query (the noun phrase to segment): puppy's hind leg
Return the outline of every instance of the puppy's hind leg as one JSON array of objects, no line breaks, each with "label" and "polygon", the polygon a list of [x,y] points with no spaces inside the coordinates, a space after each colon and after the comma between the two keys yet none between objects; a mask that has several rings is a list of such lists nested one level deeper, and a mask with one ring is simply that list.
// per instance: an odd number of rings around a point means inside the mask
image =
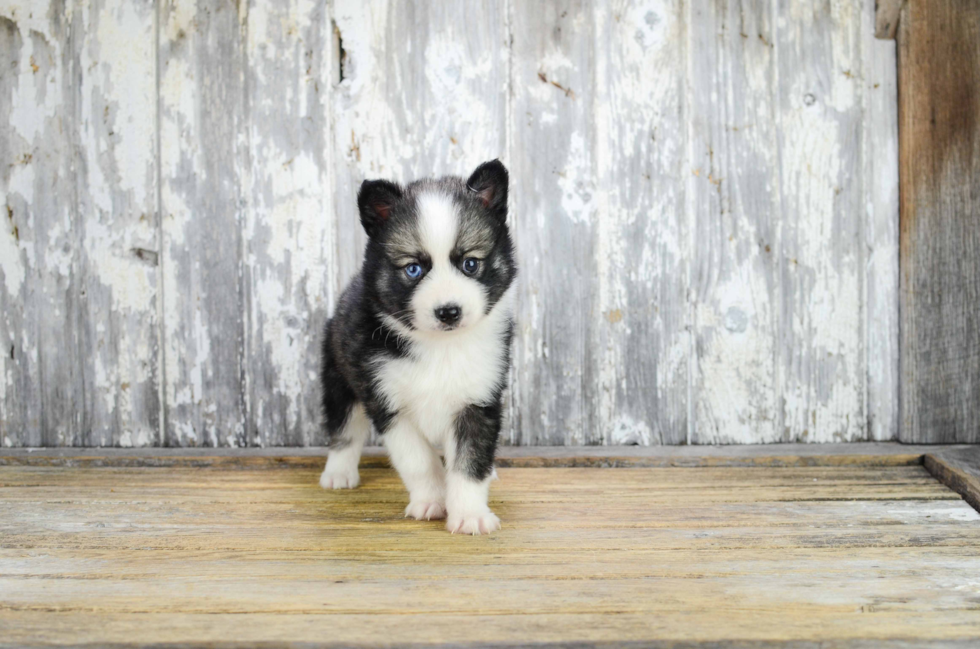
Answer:
[{"label": "puppy's hind leg", "polygon": [[349,415],[337,432],[331,434],[327,463],[320,477],[320,486],[326,489],[356,488],[359,483],[358,465],[364,444],[370,432],[371,424],[361,403],[354,403],[350,408]]},{"label": "puppy's hind leg", "polygon": [[330,334],[335,321],[330,321],[327,326],[322,346],[320,377],[323,421],[328,440],[329,453],[326,466],[320,478],[320,486],[327,489],[355,488],[359,483],[358,464],[364,444],[369,434],[371,425],[362,404],[357,401],[356,396],[339,369],[333,348],[330,343]]}]

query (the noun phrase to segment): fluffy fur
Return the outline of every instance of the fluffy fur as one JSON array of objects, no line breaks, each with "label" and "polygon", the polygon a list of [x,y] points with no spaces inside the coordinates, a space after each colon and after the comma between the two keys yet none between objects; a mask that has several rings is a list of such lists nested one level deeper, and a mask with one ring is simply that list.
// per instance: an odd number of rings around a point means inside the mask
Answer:
[{"label": "fluffy fur", "polygon": [[[359,484],[357,462],[373,423],[410,494],[405,516],[426,520],[446,517],[448,531],[472,534],[489,533],[499,528],[499,520],[488,508],[487,501],[502,413],[501,396],[505,386],[513,327],[511,287],[517,272],[507,219],[508,172],[498,160],[481,164],[467,181],[457,177],[416,181],[404,187],[384,180],[364,181],[357,196],[361,220],[369,238],[361,271],[341,296],[334,316],[327,324],[323,342],[321,375],[324,418],[331,449],[319,484],[325,488],[353,488]],[[445,465],[436,449],[444,449]]]}]

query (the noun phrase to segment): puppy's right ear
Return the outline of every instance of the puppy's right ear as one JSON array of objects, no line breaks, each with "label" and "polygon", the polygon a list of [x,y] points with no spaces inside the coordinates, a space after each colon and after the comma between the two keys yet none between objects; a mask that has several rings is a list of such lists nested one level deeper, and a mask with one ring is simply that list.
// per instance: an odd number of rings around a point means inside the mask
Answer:
[{"label": "puppy's right ear", "polygon": [[402,198],[402,190],[399,185],[385,180],[365,180],[360,187],[357,197],[361,223],[369,237],[374,238],[385,226],[390,216],[391,209],[396,202]]}]

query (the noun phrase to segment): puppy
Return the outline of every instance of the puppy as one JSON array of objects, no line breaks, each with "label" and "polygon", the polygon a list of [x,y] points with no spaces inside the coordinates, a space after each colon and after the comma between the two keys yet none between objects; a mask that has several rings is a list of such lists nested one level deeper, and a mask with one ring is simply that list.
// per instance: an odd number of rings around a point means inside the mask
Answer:
[{"label": "puppy", "polygon": [[[392,463],[410,493],[405,515],[420,520],[447,518],[447,529],[452,533],[483,534],[499,530],[499,518],[488,508],[488,494],[502,414],[501,396],[506,384],[513,327],[512,286],[517,272],[513,245],[507,225],[508,171],[496,160],[480,165],[467,180],[454,177],[416,181],[404,187],[385,180],[364,181],[358,193],[359,217],[368,237],[362,269],[341,296],[334,317],[327,323],[322,346],[322,404],[330,452],[319,483],[326,489],[354,488],[359,484],[358,461],[372,423],[381,436]],[[435,448],[444,449],[445,465]]]}]

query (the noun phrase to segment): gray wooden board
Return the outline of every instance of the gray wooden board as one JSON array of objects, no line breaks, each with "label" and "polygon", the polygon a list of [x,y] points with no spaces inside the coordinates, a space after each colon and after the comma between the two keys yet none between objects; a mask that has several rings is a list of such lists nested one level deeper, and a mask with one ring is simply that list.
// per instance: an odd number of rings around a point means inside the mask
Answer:
[{"label": "gray wooden board", "polygon": [[[11,126],[0,129],[0,188],[3,194],[3,226],[0,230],[0,262],[4,281],[0,285],[2,312],[0,319],[0,377],[3,387],[0,415],[0,441],[4,446],[41,444],[41,393],[40,362],[36,357],[39,333],[35,327],[38,298],[27,301],[42,278],[29,272],[37,261],[38,242],[29,224],[34,223],[35,176],[42,161],[33,161],[40,124],[26,118],[21,107],[15,106],[14,99],[36,108],[42,103],[33,76],[26,77],[30,54],[26,51],[25,34],[13,17],[4,14],[0,19],[0,122]],[[13,120],[19,113],[23,122],[19,125]],[[23,97],[29,92],[34,95],[29,102]]]},{"label": "gray wooden board", "polygon": [[[771,7],[762,2],[691,2],[690,43],[700,55],[692,57],[688,126],[691,167],[686,179],[690,190],[695,244],[690,282],[694,299],[693,322],[695,353],[693,443],[715,443],[783,440],[780,412],[781,385],[777,380],[780,293],[779,256],[777,233],[779,147],[776,140],[776,62]],[[799,439],[803,431],[796,431],[790,438]]]},{"label": "gray wooden board", "polygon": [[77,340],[73,339],[75,239],[71,216],[73,193],[70,188],[70,143],[67,136],[73,124],[68,65],[71,59],[67,27],[59,6],[39,6],[29,17],[3,13],[3,77],[0,94],[5,105],[3,160],[0,164],[5,206],[0,257],[3,273],[3,341],[0,368],[4,384],[2,434],[4,444],[69,445],[80,441],[72,435],[79,422],[80,383],[73,380],[78,368]]},{"label": "gray wooden board", "polygon": [[980,24],[980,6],[969,0],[934,0],[906,3],[899,25],[899,52],[901,87],[900,108],[902,194],[901,201],[901,440],[909,442],[980,442],[980,223],[980,194]]},{"label": "gray wooden board", "polygon": [[246,442],[244,295],[242,272],[242,232],[246,143],[244,51],[241,16],[235,5],[220,1],[179,0],[160,5],[160,149],[164,347],[165,445],[243,446]]},{"label": "gray wooden board", "polygon": [[863,123],[863,179],[865,216],[864,239],[866,253],[864,287],[863,293],[866,365],[866,412],[868,432],[871,439],[889,439],[897,434],[899,423],[899,337],[898,292],[899,287],[898,230],[899,191],[898,174],[898,118],[894,103],[898,92],[896,72],[896,43],[872,38],[870,23],[873,16],[866,10],[863,14],[862,33],[864,73],[861,79],[865,117]]},{"label": "gray wooden board", "polygon": [[0,439],[4,444],[97,445],[153,444],[158,436],[160,407],[157,356],[157,306],[156,301],[158,232],[155,219],[155,5],[151,2],[95,2],[78,5],[55,2],[5,8],[0,19],[2,134],[2,188],[6,221],[0,241],[3,274],[0,379],[4,387],[0,411]]},{"label": "gray wooden board", "polygon": [[688,399],[690,363],[689,309],[686,281],[690,256],[690,227],[685,211],[687,167],[687,153],[678,135],[684,133],[685,76],[684,51],[676,45],[685,25],[684,4],[675,2],[613,3],[596,2],[592,8],[596,28],[593,35],[595,64],[594,92],[595,154],[595,278],[583,280],[595,286],[589,352],[592,359],[587,383],[593,385],[591,401],[586,404],[591,432],[587,440],[609,444],[675,444],[687,441],[689,422]]},{"label": "gray wooden board", "polygon": [[596,352],[592,344],[594,327],[602,326],[597,301],[599,286],[597,243],[598,206],[593,143],[597,135],[592,117],[597,98],[593,83],[596,61],[591,55],[596,26],[590,1],[563,1],[545,3],[513,3],[511,10],[511,94],[509,157],[512,175],[513,221],[519,250],[521,273],[518,298],[512,409],[514,420],[513,442],[523,444],[593,444],[601,442],[600,432],[591,426],[590,406],[596,402]]},{"label": "gray wooden board", "polygon": [[320,444],[325,442],[318,428],[319,396],[316,388],[319,342],[315,334],[323,325],[328,305],[325,267],[330,265],[332,177],[330,165],[330,100],[336,62],[332,44],[334,36],[328,8],[325,4],[274,3],[250,1],[245,26],[245,73],[248,153],[243,244],[243,265],[245,310],[245,375],[248,415],[247,443],[270,446]]},{"label": "gray wooden board", "polygon": [[776,167],[780,218],[776,244],[780,296],[776,379],[781,407],[779,431],[784,440],[846,441],[867,436],[864,405],[866,377],[860,366],[864,358],[862,284],[864,275],[863,206],[861,191],[861,105],[859,76],[863,76],[860,44],[861,4],[851,3],[813,5],[809,2],[777,3],[776,23],[787,26],[775,33],[777,103],[775,117],[778,130],[779,161]]},{"label": "gray wooden board", "polygon": [[518,324],[504,444],[653,444],[890,439],[897,433],[897,197],[894,44],[874,41],[875,0],[838,4],[679,0],[540,3],[390,2],[252,3],[73,0],[66,5],[9,0],[0,5],[0,117],[13,126],[0,134],[0,187],[7,220],[0,234],[0,441],[1,445],[320,445],[316,376],[318,336],[340,292],[358,267],[364,242],[353,199],[363,178],[466,174],[481,161],[499,156],[512,169],[512,225],[519,251]]},{"label": "gray wooden board", "polygon": [[71,14],[74,120],[74,219],[77,266],[73,268],[78,314],[73,325],[79,351],[80,373],[70,379],[84,390],[78,404],[83,414],[77,430],[77,444],[97,446],[116,445],[151,445],[158,442],[161,412],[158,355],[159,336],[157,295],[159,260],[159,232],[156,216],[156,51],[154,37],[156,9],[153,1],[97,0],[76,8]]}]

